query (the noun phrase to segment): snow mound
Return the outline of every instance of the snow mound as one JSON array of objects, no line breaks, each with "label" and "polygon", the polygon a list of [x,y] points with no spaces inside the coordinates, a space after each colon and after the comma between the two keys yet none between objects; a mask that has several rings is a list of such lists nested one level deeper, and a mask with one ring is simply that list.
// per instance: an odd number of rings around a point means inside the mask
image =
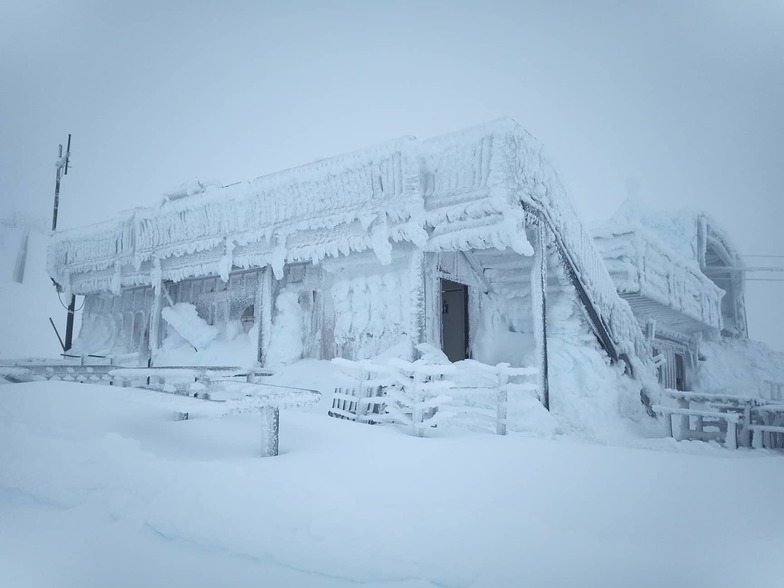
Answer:
[{"label": "snow mound", "polygon": [[178,303],[170,307],[163,308],[161,313],[162,317],[182,338],[186,340],[197,349],[204,349],[217,337],[219,330],[215,327],[208,324],[204,319],[199,316],[194,304],[188,303]]},{"label": "snow mound", "polygon": [[766,387],[766,381],[784,382],[784,354],[773,350],[763,343],[744,339],[723,338],[719,341],[704,341],[700,347],[700,359],[693,388],[698,391],[722,391],[726,393],[744,395],[760,395],[766,398],[769,393]]}]

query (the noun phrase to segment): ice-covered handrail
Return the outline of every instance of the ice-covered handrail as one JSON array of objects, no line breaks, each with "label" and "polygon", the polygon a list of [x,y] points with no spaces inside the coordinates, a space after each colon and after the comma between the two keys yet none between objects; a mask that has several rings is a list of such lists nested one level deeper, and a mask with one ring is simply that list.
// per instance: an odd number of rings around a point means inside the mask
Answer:
[{"label": "ice-covered handrail", "polygon": [[619,296],[614,283],[592,238],[578,217],[555,171],[542,154],[542,147],[531,135],[511,120],[499,124],[494,133],[494,145],[499,146],[501,152],[497,154],[500,180],[506,191],[524,205],[532,206],[553,232],[563,254],[593,307],[610,335],[617,354],[627,356],[635,369],[642,368],[647,373],[641,377],[655,379],[655,369],[650,359],[649,346],[629,305]]}]

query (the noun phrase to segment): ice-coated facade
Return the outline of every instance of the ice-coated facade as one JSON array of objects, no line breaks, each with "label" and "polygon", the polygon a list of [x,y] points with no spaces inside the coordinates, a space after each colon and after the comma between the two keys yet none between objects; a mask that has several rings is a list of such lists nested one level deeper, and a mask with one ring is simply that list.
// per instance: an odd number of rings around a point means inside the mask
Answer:
[{"label": "ice-coated facade", "polygon": [[720,334],[726,337],[747,338],[743,275],[741,257],[723,230],[704,213],[688,211],[652,212],[638,202],[630,200],[625,203],[609,222],[593,231],[595,241],[622,298],[628,302],[651,343],[659,368],[659,378],[666,387],[683,390],[691,387],[698,367],[701,341],[708,339],[717,340]]},{"label": "ice-coated facade", "polygon": [[[200,184],[166,198],[159,207],[132,210],[114,221],[54,234],[49,247],[49,273],[65,290],[87,296],[78,344],[82,352],[134,353],[153,364],[228,361],[209,351],[222,344],[243,360],[273,367],[302,357],[363,359],[397,348],[428,342],[445,350],[452,359],[477,358],[485,362],[548,366],[548,342],[595,346],[611,361],[621,360],[641,383],[655,374],[650,342],[627,300],[620,296],[600,250],[575,213],[561,185],[535,139],[513,121],[505,119],[422,142],[411,137],[227,187]],[[216,328],[204,346],[206,327]]]}]

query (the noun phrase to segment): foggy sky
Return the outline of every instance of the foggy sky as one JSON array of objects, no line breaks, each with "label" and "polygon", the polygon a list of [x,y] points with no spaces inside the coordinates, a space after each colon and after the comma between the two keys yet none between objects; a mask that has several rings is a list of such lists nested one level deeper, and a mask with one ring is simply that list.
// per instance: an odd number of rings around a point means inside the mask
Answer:
[{"label": "foggy sky", "polygon": [[[121,210],[158,203],[161,194],[194,177],[231,183],[407,135],[425,138],[503,116],[513,117],[544,144],[581,216],[587,223],[609,217],[626,196],[628,179],[638,184],[641,199],[658,209],[702,208],[728,231],[743,254],[784,256],[784,240],[779,227],[784,218],[784,2],[777,0],[506,2],[107,2],[4,1],[0,7],[0,218],[19,210],[50,219],[57,145],[73,134],[72,167],[62,184],[60,228],[103,220]],[[784,282],[748,282],[747,295],[750,335],[784,351]],[[749,265],[784,265],[784,259],[749,259]],[[758,277],[784,277],[780,274],[754,274]]]}]

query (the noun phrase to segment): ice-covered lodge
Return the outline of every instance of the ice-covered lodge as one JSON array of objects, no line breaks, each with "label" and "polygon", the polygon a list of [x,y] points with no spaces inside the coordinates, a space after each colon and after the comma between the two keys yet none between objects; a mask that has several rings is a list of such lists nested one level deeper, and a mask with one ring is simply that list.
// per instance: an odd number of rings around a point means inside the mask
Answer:
[{"label": "ice-covered lodge", "polygon": [[[734,253],[721,234],[700,215],[683,221],[683,254],[656,236],[657,224],[614,221],[594,236],[583,226],[535,139],[513,121],[506,119],[426,141],[407,138],[229,186],[192,190],[168,196],[159,207],[134,210],[113,221],[54,234],[49,251],[49,274],[68,291],[86,296],[77,349],[84,353],[137,354],[139,363],[157,365],[209,363],[211,345],[235,350],[239,361],[273,367],[303,357],[369,359],[397,344],[428,342],[442,349],[452,361],[473,358],[489,364],[539,365],[545,373],[567,368],[568,355],[552,352],[564,345],[591,347],[613,362],[621,360],[640,383],[657,371],[669,387],[685,386],[701,338],[722,332],[745,335],[742,285],[728,268],[735,265]],[[213,327],[212,334],[188,333],[185,306]]]}]

